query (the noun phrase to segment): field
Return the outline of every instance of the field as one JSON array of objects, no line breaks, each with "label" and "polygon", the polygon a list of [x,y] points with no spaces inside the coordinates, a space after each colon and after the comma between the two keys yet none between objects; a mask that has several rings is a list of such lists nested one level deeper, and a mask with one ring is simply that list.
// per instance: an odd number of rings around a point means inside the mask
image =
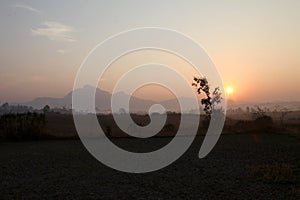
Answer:
[{"label": "field", "polygon": [[[287,135],[257,133],[255,134],[223,134],[212,152],[206,158],[199,160],[197,155],[204,136],[198,136],[191,147],[181,158],[171,165],[159,171],[143,174],[131,174],[119,172],[109,168],[100,163],[91,156],[83,146],[79,140],[74,139],[64,140],[18,141],[0,140],[0,199],[72,199],[76,198],[83,199],[207,199],[299,199],[300,191],[300,141],[295,137]],[[129,147],[138,151],[151,149],[155,146],[162,146],[171,138],[165,137],[147,139],[144,143],[141,139],[123,138],[113,138],[113,142],[124,147]]]}]

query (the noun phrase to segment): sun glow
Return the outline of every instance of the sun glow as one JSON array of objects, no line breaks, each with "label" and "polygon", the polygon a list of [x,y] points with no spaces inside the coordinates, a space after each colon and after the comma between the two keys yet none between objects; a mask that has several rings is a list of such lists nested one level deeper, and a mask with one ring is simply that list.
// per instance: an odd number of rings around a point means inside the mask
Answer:
[{"label": "sun glow", "polygon": [[228,87],[226,90],[227,95],[228,94],[232,94],[233,92],[233,88],[232,87]]}]

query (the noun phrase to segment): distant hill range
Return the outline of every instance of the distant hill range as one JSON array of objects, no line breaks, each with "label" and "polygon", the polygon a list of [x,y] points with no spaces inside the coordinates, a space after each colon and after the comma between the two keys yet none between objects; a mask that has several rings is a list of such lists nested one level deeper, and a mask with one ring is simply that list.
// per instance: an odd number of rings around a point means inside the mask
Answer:
[{"label": "distant hill range", "polygon": [[[72,96],[73,92],[77,92],[81,95],[89,94],[90,90],[94,90],[94,88],[90,86],[86,86],[84,87],[70,92],[65,96],[61,98],[40,97],[28,102],[22,103],[24,105],[31,106],[37,109],[42,109],[45,105],[49,105],[52,108],[65,108],[70,109],[72,106]],[[147,100],[139,98],[132,96],[130,99],[130,112],[136,112],[134,113],[143,112],[148,112],[149,108],[154,104],[162,104],[167,111],[175,112],[179,112],[180,108],[177,99],[173,99],[160,102],[153,101],[151,100]],[[107,113],[111,113],[111,100],[112,94],[106,91],[101,90],[97,87],[95,96],[96,108],[97,112]],[[113,94],[116,100],[115,106],[116,110],[119,110],[125,108],[125,100],[130,96],[123,92],[118,92]],[[185,112],[190,112],[194,110],[200,108],[194,107],[194,108],[190,106],[193,100],[189,98],[181,98],[183,109],[181,109]],[[88,111],[90,108],[81,108],[81,111]]]},{"label": "distant hill range", "polygon": [[[88,94],[90,90],[95,89],[89,85],[84,87],[70,92],[65,96],[61,98],[40,97],[28,102],[22,103],[23,105],[32,106],[33,108],[40,109],[47,105],[48,105],[52,108],[63,108],[70,109],[72,106],[72,93],[77,92],[81,95]],[[149,100],[139,98],[132,96],[130,100],[130,112],[148,112],[149,108],[154,104],[161,104],[167,111],[176,112],[180,112],[180,107],[177,99],[172,99],[160,102]],[[245,110],[248,107],[254,107],[254,108],[258,106],[264,109],[272,110],[286,108],[291,111],[300,110],[300,101],[288,102],[271,102],[261,103],[249,102],[239,103],[231,101],[228,101],[227,109],[235,109],[240,108]],[[96,112],[107,113],[111,113],[111,108],[110,102],[111,100],[112,94],[106,91],[101,90],[97,88],[95,96],[96,108]],[[117,108],[117,110],[125,108],[124,101],[129,95],[123,92],[119,92],[114,94],[113,94],[116,98],[115,108]],[[196,109],[200,109],[195,107],[191,107],[191,102],[194,101],[190,98],[179,98],[183,102],[182,109],[185,112],[192,112]],[[88,111],[88,108],[81,108],[81,111]]]}]

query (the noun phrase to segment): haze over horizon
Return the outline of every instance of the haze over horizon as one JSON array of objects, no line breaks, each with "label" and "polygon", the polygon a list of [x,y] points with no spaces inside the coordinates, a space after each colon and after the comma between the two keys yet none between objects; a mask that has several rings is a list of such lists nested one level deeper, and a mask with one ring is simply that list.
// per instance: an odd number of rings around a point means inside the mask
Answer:
[{"label": "haze over horizon", "polygon": [[[166,91],[166,98],[157,98],[153,99],[151,98],[147,98],[145,94],[143,97],[144,92],[147,92],[148,87],[155,87],[153,86],[145,86],[146,88],[145,90],[136,92],[131,96],[142,100],[157,102],[157,103],[176,99],[176,98],[173,94],[168,91]],[[252,104],[259,103],[257,104],[270,103],[290,102],[300,102],[299,100],[289,101],[282,100],[258,101],[242,101],[233,99],[229,97],[229,99],[227,96],[227,103],[240,105],[243,104]],[[69,95],[74,91],[70,90],[69,92],[61,96],[55,96],[57,97],[49,96],[40,96],[34,97],[34,98],[27,101],[19,102],[9,102],[7,103],[17,104],[25,104],[29,102],[34,101],[41,98],[52,98],[56,99],[64,98]],[[131,95],[124,91],[118,91],[115,94]],[[111,91],[100,89],[102,88],[97,87],[97,89],[101,90],[103,92],[107,93],[112,94]],[[184,96],[180,96],[180,98],[186,98],[188,99],[192,97]],[[92,87],[94,86],[87,85],[82,88],[82,89],[86,87]],[[199,101],[201,101],[201,96],[198,96]],[[161,88],[162,91],[165,88]],[[5,103],[7,102],[0,102],[1,103]]]},{"label": "haze over horizon", "polygon": [[[4,0],[0,2],[1,45],[0,50],[0,102],[26,102],[38,97],[62,97],[72,90],[75,76],[82,62],[92,48],[108,37],[123,31],[139,27],[160,27],[176,30],[191,37],[204,47],[217,67],[223,79],[225,88],[233,88],[230,98],[236,101],[243,102],[300,101],[300,78],[300,58],[299,54],[300,40],[300,28],[299,24],[300,14],[300,2],[295,0],[283,1],[211,1],[207,2],[197,1],[153,1],[149,2],[113,1],[74,1],[70,4],[66,1],[53,1],[49,2]],[[108,91],[112,90],[113,85],[124,69],[147,62],[157,62],[169,65],[180,71],[191,83],[194,75],[198,75],[192,70],[186,70],[188,64],[178,57],[166,53],[147,50],[149,51],[136,52],[121,58],[106,72],[105,76],[99,83],[100,89]],[[147,86],[137,91],[134,95],[140,98],[159,101],[173,98],[171,93],[156,86]],[[184,90],[181,96],[185,96]]]}]

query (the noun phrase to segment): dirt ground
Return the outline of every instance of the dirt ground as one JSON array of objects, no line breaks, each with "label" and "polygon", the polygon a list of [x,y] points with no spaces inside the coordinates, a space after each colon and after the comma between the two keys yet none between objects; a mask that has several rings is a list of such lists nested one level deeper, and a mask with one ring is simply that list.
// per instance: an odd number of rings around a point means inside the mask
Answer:
[{"label": "dirt ground", "polygon": [[[213,150],[206,158],[199,160],[197,156],[203,137],[199,135],[187,152],[179,159],[168,167],[154,172],[143,174],[131,174],[116,171],[105,166],[93,158],[82,145],[80,140],[52,140],[15,142],[4,140],[0,142],[0,199],[299,199],[300,189],[300,142],[297,138],[285,135],[265,134],[231,134],[222,136]],[[154,146],[161,147],[171,138],[151,138],[144,142],[140,139],[116,138],[113,142],[123,147],[129,146],[137,151],[150,149]]]}]

